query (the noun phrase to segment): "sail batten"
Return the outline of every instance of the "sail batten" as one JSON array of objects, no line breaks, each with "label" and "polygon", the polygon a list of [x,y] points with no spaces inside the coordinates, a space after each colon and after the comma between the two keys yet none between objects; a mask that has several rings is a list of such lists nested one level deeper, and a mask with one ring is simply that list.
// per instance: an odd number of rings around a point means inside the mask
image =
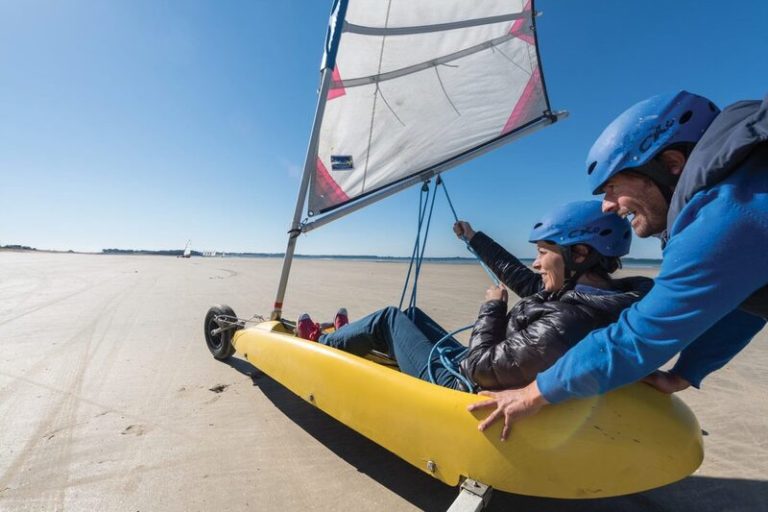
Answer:
[{"label": "sail batten", "polygon": [[410,35],[444,31],[502,22],[528,18],[531,17],[526,13],[510,13],[512,14],[483,18],[466,20],[448,23],[407,27],[373,27],[357,25],[347,22],[344,25],[344,31],[354,33],[365,35],[377,35],[381,36],[386,35],[394,36],[403,35]]},{"label": "sail batten", "polygon": [[531,2],[522,0],[422,0],[416,3],[405,0],[347,0],[346,19],[333,23],[342,23],[317,144],[312,157],[315,167],[310,179],[308,210],[309,215],[323,213],[451,161],[537,120],[549,116],[549,104],[539,64]]},{"label": "sail batten", "polygon": [[[446,64],[458,59],[465,57],[477,52],[491,49],[517,36],[516,34],[510,33],[451,54],[435,58],[428,61],[380,74],[357,78],[340,80],[332,83],[332,87],[340,86],[345,88],[371,84],[399,78],[413,73]],[[523,68],[520,68],[527,73],[529,72]]]}]

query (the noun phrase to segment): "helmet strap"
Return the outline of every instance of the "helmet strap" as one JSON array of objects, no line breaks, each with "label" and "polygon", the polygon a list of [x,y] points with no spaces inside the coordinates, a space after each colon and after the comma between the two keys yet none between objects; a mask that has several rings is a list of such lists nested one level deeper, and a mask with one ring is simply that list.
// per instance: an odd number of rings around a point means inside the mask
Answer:
[{"label": "helmet strap", "polygon": [[671,204],[671,199],[680,177],[670,172],[667,168],[658,158],[654,158],[645,164],[639,167],[628,169],[627,170],[634,173],[648,178],[655,184],[665,199],[667,204]]},{"label": "helmet strap", "polygon": [[564,284],[560,290],[555,292],[555,296],[558,300],[565,293],[573,289],[578,284],[578,280],[588,271],[594,267],[598,262],[600,258],[600,254],[595,250],[591,249],[582,263],[575,263],[573,260],[573,252],[571,246],[559,246],[561,249],[561,254],[563,258],[565,267],[565,279]]}]

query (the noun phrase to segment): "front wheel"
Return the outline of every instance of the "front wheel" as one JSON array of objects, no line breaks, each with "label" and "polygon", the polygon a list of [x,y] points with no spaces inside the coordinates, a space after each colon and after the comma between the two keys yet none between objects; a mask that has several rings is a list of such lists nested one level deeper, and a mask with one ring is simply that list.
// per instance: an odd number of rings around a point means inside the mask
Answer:
[{"label": "front wheel", "polygon": [[236,321],[236,316],[233,310],[229,306],[223,305],[215,305],[209,309],[205,317],[204,326],[204,333],[207,346],[212,355],[218,360],[226,360],[234,354],[235,349],[231,342],[235,327],[212,334],[217,329],[230,325]]}]

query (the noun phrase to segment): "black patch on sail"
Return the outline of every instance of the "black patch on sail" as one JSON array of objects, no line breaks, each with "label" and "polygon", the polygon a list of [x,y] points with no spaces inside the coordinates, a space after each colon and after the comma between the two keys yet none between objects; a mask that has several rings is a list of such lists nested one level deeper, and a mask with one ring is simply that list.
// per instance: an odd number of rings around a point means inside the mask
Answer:
[{"label": "black patch on sail", "polygon": [[354,168],[353,159],[351,155],[331,155],[331,162],[332,170],[353,170]]}]

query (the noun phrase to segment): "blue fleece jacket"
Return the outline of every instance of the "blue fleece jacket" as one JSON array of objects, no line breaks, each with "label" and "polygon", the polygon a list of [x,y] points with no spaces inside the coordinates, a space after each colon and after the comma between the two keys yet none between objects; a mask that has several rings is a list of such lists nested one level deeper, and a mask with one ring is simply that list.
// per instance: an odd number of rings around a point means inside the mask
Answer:
[{"label": "blue fleece jacket", "polygon": [[551,403],[603,393],[640,379],[681,352],[673,371],[698,387],[707,374],[720,368],[741,350],[764,325],[768,310],[765,294],[768,289],[768,120],[768,98],[762,102],[742,102],[726,109],[716,118],[690,157],[672,199],[661,268],[653,288],[643,299],[624,311],[617,323],[591,333],[548,370],[538,375],[537,384],[544,397]]}]

